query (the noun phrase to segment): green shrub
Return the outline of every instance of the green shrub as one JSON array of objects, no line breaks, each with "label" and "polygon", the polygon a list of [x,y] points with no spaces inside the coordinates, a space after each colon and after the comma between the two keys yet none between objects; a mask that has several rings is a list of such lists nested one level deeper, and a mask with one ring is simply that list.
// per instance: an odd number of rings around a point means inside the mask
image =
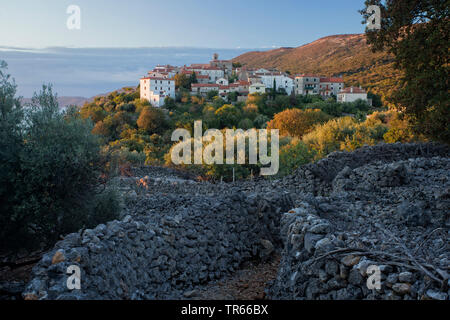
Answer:
[{"label": "green shrub", "polygon": [[71,113],[61,113],[51,87],[44,86],[40,94],[33,97],[31,105],[24,114],[19,112],[20,106],[14,98],[16,88],[1,73],[0,106],[1,111],[0,130],[0,137],[10,136],[9,140],[1,139],[0,163],[2,164],[0,176],[1,182],[0,193],[1,205],[0,226],[0,251],[24,248],[45,247],[52,244],[62,235],[79,230],[84,227],[92,227],[101,222],[115,218],[119,212],[118,200],[112,187],[106,188],[106,173],[103,171],[105,160],[100,151],[100,139],[91,133],[93,123]]},{"label": "green shrub", "polygon": [[242,120],[238,123],[238,128],[244,129],[245,130],[253,128],[254,126],[253,122],[250,119],[246,118]]},{"label": "green shrub", "polygon": [[296,169],[300,166],[311,162],[314,158],[315,154],[314,151],[308,149],[308,147],[300,140],[296,138],[289,138],[290,141],[286,145],[280,146],[279,160],[280,164],[279,172],[277,176],[284,176],[292,173]]},{"label": "green shrub", "polygon": [[376,119],[369,119],[364,122],[358,122],[354,117],[343,117],[331,120],[324,124],[315,126],[314,130],[304,136],[302,140],[310,149],[316,153],[316,158],[320,158],[324,157],[330,153],[335,151],[344,150],[351,151],[365,145],[372,145],[377,143],[383,141],[383,136],[389,128]]},{"label": "green shrub", "polygon": [[255,127],[260,129],[264,129],[266,128],[268,123],[270,120],[271,119],[264,115],[259,114],[261,115],[256,116],[254,123]]},{"label": "green shrub", "polygon": [[96,194],[93,200],[93,212],[96,214],[90,214],[87,226],[96,226],[102,223],[113,220],[118,218],[120,209],[120,197],[117,190],[115,186],[108,185],[103,192]]}]

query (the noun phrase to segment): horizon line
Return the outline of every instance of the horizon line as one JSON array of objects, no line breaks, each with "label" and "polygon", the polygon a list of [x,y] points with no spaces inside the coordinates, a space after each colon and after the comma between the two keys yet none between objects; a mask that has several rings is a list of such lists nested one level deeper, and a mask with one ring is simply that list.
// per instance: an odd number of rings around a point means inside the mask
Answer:
[{"label": "horizon line", "polygon": [[34,47],[24,47],[10,46],[0,45],[0,49],[19,50],[35,50],[58,49],[168,49],[205,49],[228,50],[250,50],[261,49],[282,48],[287,46],[277,46],[251,47],[218,47],[196,46],[79,46],[56,46]]},{"label": "horizon line", "polygon": [[35,50],[58,49],[199,49],[232,50],[256,50],[260,49],[267,50],[285,48],[295,48],[310,44],[316,41],[330,37],[343,36],[347,36],[360,35],[365,33],[344,33],[340,34],[327,35],[320,37],[315,40],[301,44],[289,45],[276,45],[257,47],[219,47],[197,46],[178,46],[174,45],[162,46],[60,46],[56,45],[52,46],[36,47],[22,47],[14,46],[0,45],[0,49],[19,50]]}]

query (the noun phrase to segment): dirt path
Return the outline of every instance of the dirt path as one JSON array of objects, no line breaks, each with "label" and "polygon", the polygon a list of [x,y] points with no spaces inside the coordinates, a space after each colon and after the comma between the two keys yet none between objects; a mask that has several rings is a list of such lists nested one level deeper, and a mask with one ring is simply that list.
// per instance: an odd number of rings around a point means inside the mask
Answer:
[{"label": "dirt path", "polygon": [[31,271],[33,267],[41,257],[43,253],[34,253],[20,259],[15,259],[13,263],[9,262],[5,262],[6,259],[1,259],[0,266],[0,300],[22,300],[21,293],[24,288],[26,284],[30,279]]},{"label": "dirt path", "polygon": [[265,291],[268,281],[275,279],[277,272],[280,259],[280,256],[274,256],[268,262],[255,263],[249,262],[244,265],[243,268],[235,272],[227,278],[213,282],[202,288],[189,293],[187,298],[198,300],[260,300],[265,299]]}]

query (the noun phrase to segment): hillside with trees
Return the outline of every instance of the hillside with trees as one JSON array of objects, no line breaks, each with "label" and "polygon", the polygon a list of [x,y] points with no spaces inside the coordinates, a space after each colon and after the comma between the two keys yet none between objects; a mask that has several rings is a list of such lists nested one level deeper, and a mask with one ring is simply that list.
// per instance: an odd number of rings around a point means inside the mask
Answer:
[{"label": "hillside with trees", "polygon": [[322,38],[311,43],[294,48],[282,48],[266,51],[255,51],[246,53],[233,59],[234,62],[250,68],[276,68],[283,71],[288,71],[292,74],[301,73],[312,73],[324,76],[342,76],[347,86],[352,85],[360,85],[374,93],[381,95],[383,100],[393,92],[400,73],[393,68],[394,56],[383,51],[374,54],[367,42],[366,34],[352,34],[348,35],[335,35]]},{"label": "hillside with trees", "polygon": [[248,165],[174,165],[171,160],[171,151],[176,143],[170,139],[174,129],[185,128],[193,137],[194,121],[202,120],[203,132],[209,129],[238,129],[263,128],[280,130],[280,171],[278,176],[288,174],[300,165],[316,160],[334,151],[343,150],[353,150],[366,144],[371,145],[381,142],[413,141],[418,138],[407,130],[403,120],[397,114],[380,107],[373,107],[361,100],[350,103],[338,103],[333,97],[326,99],[320,96],[287,95],[282,92],[268,92],[264,94],[251,94],[245,102],[233,101],[232,95],[225,100],[212,90],[207,97],[193,96],[180,86],[176,99],[167,98],[165,108],[153,108],[149,102],[139,98],[139,88],[125,88],[97,98],[83,106],[79,112],[84,119],[90,118],[94,123],[93,132],[101,137],[103,144],[103,151],[111,155],[112,161],[124,171],[131,166],[148,165],[171,166],[190,171],[206,179],[230,181],[232,177],[233,168],[237,179],[259,174],[260,166]]}]

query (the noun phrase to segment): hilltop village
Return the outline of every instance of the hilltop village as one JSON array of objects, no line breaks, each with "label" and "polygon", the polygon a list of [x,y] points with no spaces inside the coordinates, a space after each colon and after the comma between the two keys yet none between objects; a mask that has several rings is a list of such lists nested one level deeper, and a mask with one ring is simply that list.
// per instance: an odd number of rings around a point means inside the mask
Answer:
[{"label": "hilltop village", "polygon": [[313,74],[304,74],[292,75],[275,69],[253,68],[247,68],[234,63],[230,60],[219,60],[218,55],[214,53],[213,60],[206,64],[195,64],[180,67],[168,65],[158,65],[144,77],[140,79],[140,98],[148,101],[155,107],[163,107],[167,98],[176,99],[176,77],[182,77],[189,80],[190,86],[189,90],[192,96],[201,96],[205,97],[214,92],[227,101],[230,93],[235,93],[238,102],[247,101],[248,95],[261,94],[272,91],[289,95],[319,95],[323,97],[336,97],[338,102],[353,102],[360,99],[370,104],[366,91],[359,87],[351,87],[345,88],[343,79],[339,77],[324,77]]}]

